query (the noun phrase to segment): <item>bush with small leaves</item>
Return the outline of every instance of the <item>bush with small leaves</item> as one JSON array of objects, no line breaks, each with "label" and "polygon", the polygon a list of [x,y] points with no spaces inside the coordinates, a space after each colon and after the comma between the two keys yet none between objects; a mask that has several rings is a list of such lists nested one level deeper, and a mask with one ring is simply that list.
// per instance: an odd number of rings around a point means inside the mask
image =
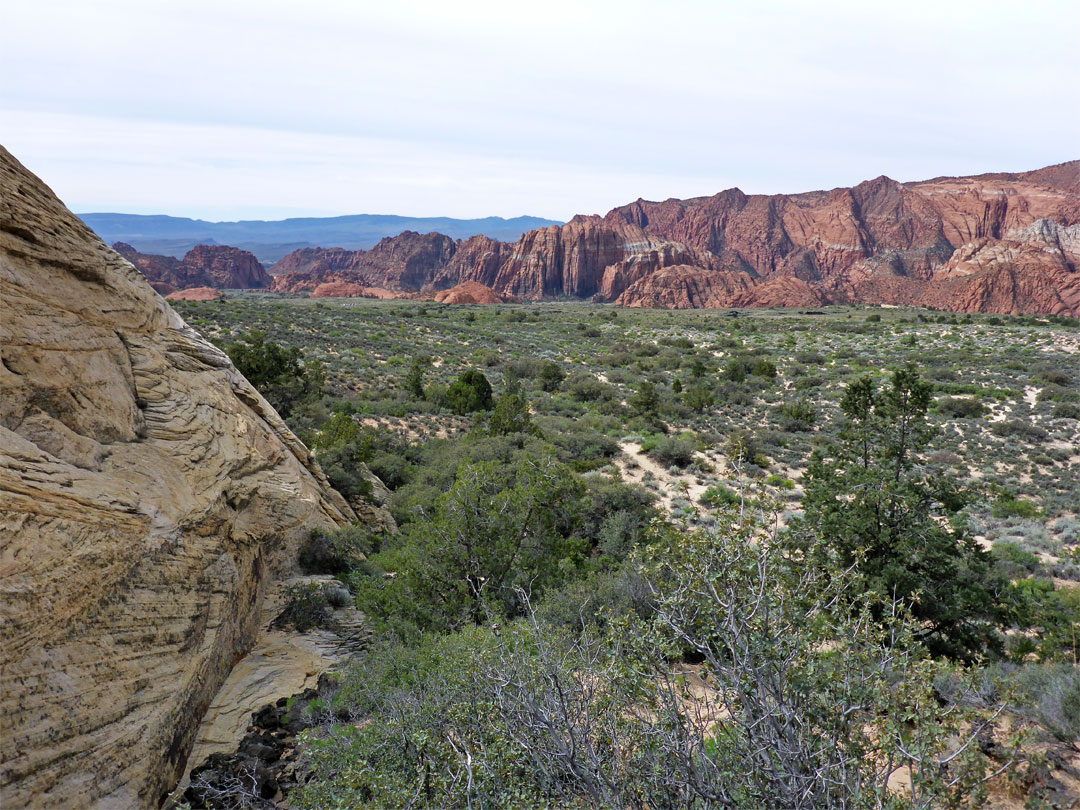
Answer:
[{"label": "bush with small leaves", "polygon": [[273,620],[272,625],[277,628],[291,627],[302,634],[313,628],[330,627],[333,621],[330,603],[324,590],[318,583],[299,583],[288,587],[286,594],[286,605],[282,612]]},{"label": "bush with small leaves", "polygon": [[309,541],[302,547],[298,556],[298,565],[304,574],[323,574],[346,575],[364,562],[366,556],[377,550],[382,540],[368,528],[361,524],[352,524],[335,530],[319,530],[313,531]]},{"label": "bush with small leaves", "polygon": [[665,436],[659,439],[649,452],[650,455],[666,466],[682,468],[688,466],[693,460],[697,445],[696,437],[686,434],[675,436]]},{"label": "bush with small leaves", "polygon": [[1054,418],[1065,419],[1080,420],[1080,404],[1068,403],[1057,403],[1054,407],[1052,414]]},{"label": "bush with small leaves", "polygon": [[806,432],[812,430],[818,419],[818,412],[811,402],[805,398],[786,401],[779,409],[779,422],[782,429],[789,432]]},{"label": "bush with small leaves", "polygon": [[747,463],[753,463],[762,466],[758,461],[764,458],[756,439],[751,433],[737,429],[728,435],[725,446],[725,452],[731,462],[736,464]]},{"label": "bush with small leaves", "polygon": [[953,397],[937,402],[937,408],[940,413],[955,418],[979,418],[986,413],[986,406],[978,399]]},{"label": "bush with small leaves", "polygon": [[683,394],[683,403],[689,408],[694,411],[703,412],[711,408],[714,403],[714,397],[711,390],[705,386],[700,384],[695,384]]},{"label": "bush with small leaves", "polygon": [[566,374],[558,363],[550,361],[543,365],[538,375],[542,388],[545,392],[550,393],[557,391],[565,378]]},{"label": "bush with small leaves", "polygon": [[699,500],[704,504],[711,507],[715,507],[735,505],[739,504],[743,500],[740,495],[724,485],[717,484],[711,487],[702,493]]}]

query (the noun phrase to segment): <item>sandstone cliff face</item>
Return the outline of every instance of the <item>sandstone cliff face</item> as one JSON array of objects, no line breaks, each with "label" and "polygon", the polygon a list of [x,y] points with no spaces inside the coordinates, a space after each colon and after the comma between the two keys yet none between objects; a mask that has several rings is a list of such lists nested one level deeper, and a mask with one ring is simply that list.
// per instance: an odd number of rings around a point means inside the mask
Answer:
[{"label": "sandstone cliff face", "polygon": [[1040,219],[1027,227],[1013,229],[1001,241],[983,236],[962,247],[935,273],[934,280],[917,300],[918,305],[956,311],[978,311],[1008,314],[1035,312],[1059,315],[1080,313],[1080,223],[1067,227],[1048,219]]},{"label": "sandstone cliff face", "polygon": [[335,284],[340,285],[344,288],[349,287],[362,288],[374,285],[374,281],[364,273],[350,270],[333,270],[321,271],[317,269],[290,271],[274,277],[269,289],[273,292],[292,294],[312,292],[322,284]]},{"label": "sandstone cliff face", "polygon": [[0,727],[0,803],[5,809],[79,807],[114,809],[154,807],[180,774],[199,719],[233,664],[250,647],[258,629],[260,603],[270,579],[290,569],[298,546],[314,527],[331,527],[353,514],[271,407],[232,366],[227,357],[187,326],[150,287],[138,271],[102,243],[37,179],[0,146],[0,527],[0,634],[0,689],[7,699]]},{"label": "sandstone cliff face", "polygon": [[[531,300],[571,295],[633,306],[811,306],[827,303],[905,304],[974,311],[1079,314],[1074,302],[1077,266],[1054,241],[1015,237],[1031,227],[1068,229],[1080,222],[1080,160],[1031,172],[900,183],[883,176],[851,187],[791,195],[747,195],[734,188],[706,198],[649,202],[642,199],[601,216],[578,216],[569,223],[528,232],[512,245],[481,237],[451,244],[408,233],[386,240],[370,252],[300,250],[274,267],[293,271],[275,281],[274,290],[311,290],[328,280],[400,290],[445,289],[467,281],[481,283],[499,293]],[[427,247],[411,272],[403,272],[400,258],[418,250],[422,239]],[[962,284],[955,278],[961,264],[966,275],[980,274]]]},{"label": "sandstone cliff face", "polygon": [[[316,284],[326,280],[325,275],[339,271],[347,271],[370,282],[369,286],[378,286],[396,290],[418,289],[430,283],[438,271],[453,259],[458,243],[443,234],[431,233],[422,235],[411,231],[406,231],[397,236],[384,238],[370,250],[351,251],[338,248],[307,248],[295,251],[284,257],[271,268],[271,274],[277,277],[296,277],[292,274],[303,274],[319,279]],[[294,284],[289,281],[278,282],[278,278],[272,288]]]},{"label": "sandstone cliff face", "polygon": [[748,274],[739,272],[711,271],[684,265],[675,265],[656,272],[637,280],[623,291],[615,303],[623,306],[634,307],[680,309],[685,308],[720,308],[734,306],[736,301],[753,287],[753,280]]},{"label": "sandstone cliff face", "polygon": [[596,296],[601,300],[613,300],[634,281],[663,267],[681,264],[711,268],[717,263],[710,255],[669,239],[652,236],[633,224],[608,224],[598,217],[576,217],[569,224],[537,230],[526,234],[518,241],[491,279],[476,278],[500,293],[533,300],[563,295],[587,298]]},{"label": "sandstone cliff face", "polygon": [[182,261],[173,257],[140,253],[127,243],[117,242],[112,246],[116,251],[138,268],[149,281],[170,286],[175,290],[202,287],[234,289],[250,289],[267,287],[272,280],[253,253],[228,246],[197,245],[186,254]]},{"label": "sandstone cliff face", "polygon": [[415,297],[419,294],[406,292],[394,291],[379,287],[374,287],[345,282],[329,281],[317,285],[311,293],[311,297],[315,298],[336,297],[367,297],[385,300],[392,300],[405,297]]},{"label": "sandstone cliff face", "polygon": [[948,178],[904,185],[883,176],[853,188],[794,195],[748,196],[735,189],[707,198],[652,203],[641,200],[608,213],[606,222],[632,222],[650,233],[710,251],[725,262],[763,278],[790,275],[836,288],[865,272],[928,279],[961,245],[981,237],[1001,238],[1010,230],[1027,226],[1042,217],[1068,225],[1080,221],[1080,199],[1063,177],[1080,174],[1080,161],[1057,167],[1055,185],[1040,184],[1038,171],[1025,175],[996,175],[980,178]]}]

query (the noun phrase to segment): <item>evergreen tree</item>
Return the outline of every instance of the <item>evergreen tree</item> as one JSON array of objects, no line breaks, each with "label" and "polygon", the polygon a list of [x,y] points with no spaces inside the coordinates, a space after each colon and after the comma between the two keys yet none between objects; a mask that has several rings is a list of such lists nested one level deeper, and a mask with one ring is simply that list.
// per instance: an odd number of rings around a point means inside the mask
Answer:
[{"label": "evergreen tree", "polygon": [[1005,623],[1008,582],[993,569],[990,554],[951,519],[966,500],[954,490],[948,492],[918,459],[934,432],[925,419],[931,398],[929,387],[911,366],[896,371],[885,391],[878,391],[872,379],[866,376],[849,386],[840,405],[846,417],[839,447],[813,456],[805,478],[804,531],[824,538],[839,564],[859,571],[867,588],[906,604],[919,624],[917,635],[934,653],[965,659],[999,649],[1001,638],[996,629]]},{"label": "evergreen tree", "polygon": [[654,419],[658,417],[660,401],[659,395],[653,383],[644,379],[639,385],[637,392],[630,399],[630,405],[638,414],[647,418]]},{"label": "evergreen tree", "polygon": [[450,410],[459,415],[464,415],[475,411],[490,410],[493,406],[493,390],[489,382],[481,371],[474,370],[467,370],[447,390],[445,399]]},{"label": "evergreen tree", "polygon": [[316,399],[322,395],[325,383],[321,365],[317,360],[305,361],[301,350],[296,347],[284,347],[267,339],[264,331],[254,330],[226,348],[226,352],[235,366],[283,417],[288,418],[297,405]]},{"label": "evergreen tree", "polygon": [[415,399],[421,400],[424,399],[424,369],[419,358],[415,358],[405,379],[404,386],[406,391]]}]

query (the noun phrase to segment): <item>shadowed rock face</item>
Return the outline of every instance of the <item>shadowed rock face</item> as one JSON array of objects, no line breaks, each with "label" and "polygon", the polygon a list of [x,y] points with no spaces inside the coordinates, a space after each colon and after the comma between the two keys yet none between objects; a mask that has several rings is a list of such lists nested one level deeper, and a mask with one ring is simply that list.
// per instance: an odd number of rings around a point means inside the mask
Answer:
[{"label": "shadowed rock face", "polygon": [[[640,200],[599,216],[578,216],[565,225],[532,230],[511,245],[480,237],[427,250],[408,275],[400,270],[400,259],[438,236],[409,234],[385,240],[373,251],[300,251],[282,260],[274,269],[299,271],[274,281],[282,291],[312,290],[325,280],[396,289],[448,288],[470,280],[492,288],[496,294],[532,300],[566,295],[634,306],[806,306],[827,303],[918,304],[962,311],[1074,314],[1079,253],[1073,236],[1057,241],[1030,236],[1031,227],[1069,229],[1080,223],[1080,160],[1027,173],[986,175],[902,184],[883,176],[849,188],[790,195],[747,195],[735,188],[707,198],[653,202]],[[969,279],[958,282],[954,267],[962,263]],[[393,268],[384,258],[399,256]]]},{"label": "shadowed rock face", "polygon": [[129,243],[117,242],[112,247],[139,269],[148,280],[156,284],[164,284],[178,290],[200,287],[235,289],[250,289],[267,287],[272,280],[253,253],[229,246],[198,245],[188,251],[183,260],[168,256],[138,253]]},{"label": "shadowed rock face", "polygon": [[317,277],[316,286],[329,273],[348,271],[353,282],[362,279],[371,279],[369,286],[378,286],[393,290],[414,290],[430,283],[435,273],[453,258],[458,244],[452,238],[436,233],[422,234],[406,231],[397,236],[384,238],[370,250],[351,251],[340,248],[307,248],[295,251],[284,257],[271,268],[271,274],[276,276],[270,290],[285,292],[297,292],[296,279],[302,276]]},{"label": "shadowed rock face", "polygon": [[0,719],[0,804],[7,810],[26,807],[142,808],[155,806],[181,772],[199,719],[231,668],[253,643],[267,582],[290,570],[297,550],[313,528],[333,526],[354,516],[274,410],[234,368],[226,356],[187,326],[129,263],[99,241],[44,185],[0,146],[0,498],[0,664],[0,687],[6,702]]}]

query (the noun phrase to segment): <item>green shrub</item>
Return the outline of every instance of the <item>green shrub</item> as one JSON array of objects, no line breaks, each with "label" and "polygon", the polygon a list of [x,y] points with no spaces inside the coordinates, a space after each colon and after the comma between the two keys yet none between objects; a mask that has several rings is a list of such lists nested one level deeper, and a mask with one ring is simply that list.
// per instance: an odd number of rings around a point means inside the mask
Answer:
[{"label": "green shrub", "polygon": [[714,403],[714,398],[712,392],[705,386],[697,383],[683,394],[683,403],[689,408],[694,411],[701,412],[708,410]]},{"label": "green shrub", "polygon": [[759,463],[762,454],[755,437],[746,431],[738,430],[730,433],[726,439],[725,450],[726,454],[732,463]]},{"label": "green shrub", "polygon": [[793,490],[795,487],[795,482],[788,478],[775,474],[771,474],[764,479],[766,483],[772,486],[787,490]]},{"label": "green shrub", "polygon": [[986,414],[986,407],[980,400],[954,397],[938,402],[936,407],[941,413],[954,418],[978,418]]},{"label": "green shrub", "polygon": [[782,429],[789,432],[804,432],[812,430],[818,419],[818,414],[817,410],[810,401],[804,398],[786,401],[779,409],[779,421]]},{"label": "green shrub", "polygon": [[566,378],[562,385],[562,389],[572,397],[575,401],[584,403],[588,402],[609,401],[615,399],[615,390],[610,386],[604,383],[593,374],[585,371],[578,371]]},{"label": "green shrub", "polygon": [[1016,497],[1015,495],[1006,493],[998,497],[992,505],[992,512],[995,517],[1004,518],[1011,517],[1032,518],[1042,514],[1039,506],[1034,502]]},{"label": "green shrub", "polygon": [[1000,437],[1020,437],[1030,441],[1041,441],[1048,438],[1048,432],[1042,428],[1020,420],[1005,420],[1007,421],[996,422],[991,425],[991,432]]},{"label": "green shrub", "polygon": [[706,490],[700,497],[700,501],[704,504],[714,508],[727,505],[736,505],[740,503],[742,499],[740,495],[727,487],[719,484],[717,484]]},{"label": "green shrub", "polygon": [[1071,743],[1080,738],[1080,669],[1072,663],[1026,665],[1015,672],[1014,678],[1021,692],[1020,710],[1045,728],[1061,741]]},{"label": "green shrub", "polygon": [[1059,403],[1054,406],[1052,414],[1056,418],[1080,420],[1080,404],[1068,403]]},{"label": "green shrub", "polygon": [[659,439],[649,451],[650,455],[666,466],[682,468],[688,466],[693,460],[694,454],[697,448],[697,440],[692,436],[683,434],[676,436],[665,436]]},{"label": "green shrub", "polygon": [[470,369],[462,374],[447,390],[445,396],[446,407],[456,414],[463,415],[478,411],[491,410],[493,406],[493,390],[489,382],[482,372]]},{"label": "green shrub", "polygon": [[1045,384],[1064,387],[1066,388],[1072,386],[1072,377],[1065,371],[1059,369],[1043,370],[1038,375],[1039,380]]},{"label": "green shrub", "polygon": [[302,350],[297,347],[285,347],[266,339],[266,333],[260,330],[252,330],[239,340],[226,346],[226,351],[235,366],[284,418],[288,418],[294,408],[306,401],[317,399],[323,393],[325,380],[321,364],[316,360],[305,360]]},{"label": "green shrub", "polygon": [[332,616],[330,602],[322,587],[316,583],[300,583],[289,586],[286,592],[286,607],[273,621],[271,625],[278,628],[293,627],[297,632],[304,633],[313,628],[330,627],[332,623]]},{"label": "green shrub", "polygon": [[319,530],[313,532],[308,542],[301,548],[298,558],[298,565],[304,574],[323,574],[346,575],[363,563],[367,555],[378,549],[381,540],[362,524],[352,524],[338,529],[329,531]]}]

